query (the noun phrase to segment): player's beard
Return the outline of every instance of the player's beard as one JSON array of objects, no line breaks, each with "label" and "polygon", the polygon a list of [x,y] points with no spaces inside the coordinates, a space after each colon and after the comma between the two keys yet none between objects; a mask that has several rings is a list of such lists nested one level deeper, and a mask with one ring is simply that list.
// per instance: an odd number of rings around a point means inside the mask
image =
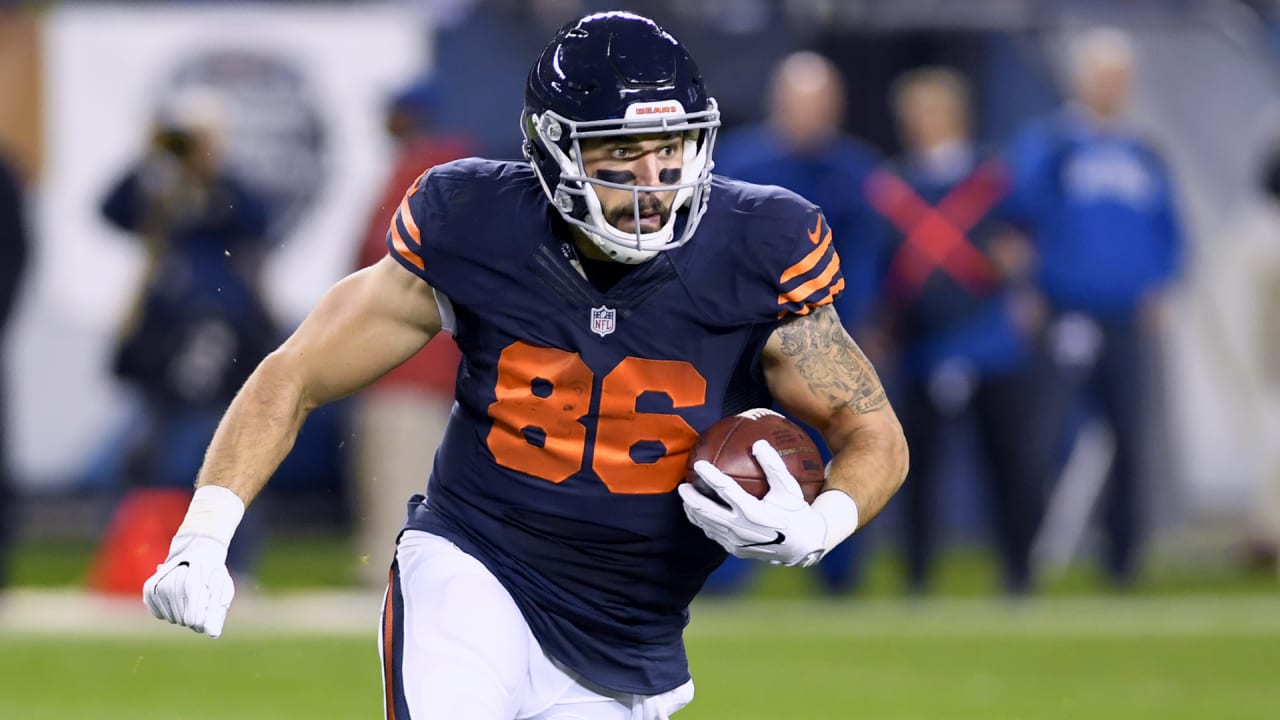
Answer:
[{"label": "player's beard", "polygon": [[[660,200],[657,194],[647,192],[639,194],[639,217],[656,214],[659,220],[656,227],[650,228],[640,228],[643,233],[654,232],[666,225],[670,217],[671,208]],[[614,227],[629,233],[635,231],[636,217],[636,208],[631,202],[610,210],[605,220]],[[629,224],[630,228],[625,230],[621,222],[628,219],[633,221]]]}]

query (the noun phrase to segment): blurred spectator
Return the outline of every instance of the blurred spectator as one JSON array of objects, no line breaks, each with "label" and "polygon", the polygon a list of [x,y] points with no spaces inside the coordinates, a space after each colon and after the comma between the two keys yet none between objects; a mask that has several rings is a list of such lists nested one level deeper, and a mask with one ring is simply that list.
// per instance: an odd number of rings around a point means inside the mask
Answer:
[{"label": "blurred spectator", "polygon": [[[146,270],[135,312],[117,346],[113,371],[140,391],[146,416],[126,453],[123,470],[125,486],[192,488],[205,449],[225,408],[248,374],[281,338],[260,296],[260,272],[267,248],[267,215],[263,199],[222,167],[220,151],[223,106],[216,94],[201,87],[180,91],[161,109],[145,156],[109,190],[101,211],[113,225],[136,236],[146,247]],[[234,567],[245,572],[250,559],[244,543],[232,548]]]},{"label": "blurred spectator", "polygon": [[892,107],[906,155],[895,167],[876,171],[867,182],[868,200],[889,224],[876,264],[881,295],[875,316],[876,333],[897,356],[900,397],[895,400],[912,455],[909,477],[902,491],[910,590],[926,592],[936,548],[938,483],[947,479],[939,466],[946,429],[963,413],[972,417],[989,492],[990,519],[999,548],[1006,591],[1017,594],[1031,589],[1029,552],[1039,513],[1032,466],[1022,434],[1030,418],[1031,369],[1035,338],[1043,314],[1030,281],[1032,254],[1027,239],[1012,230],[1005,204],[1011,178],[1004,163],[976,146],[971,135],[969,88],[963,77],[948,68],[926,67],[902,75],[892,89]]},{"label": "blurred spectator", "polygon": [[[359,580],[370,587],[384,587],[395,547],[385,542],[403,527],[409,496],[424,492],[453,402],[454,382],[461,355],[451,336],[443,331],[415,356],[379,380],[359,395],[353,419],[356,443],[353,458],[355,541],[360,563],[358,570]],[[425,80],[410,85],[392,99],[387,108],[386,129],[396,145],[396,159],[371,216],[359,253],[357,267],[369,266],[387,254],[386,235],[393,216],[412,180],[434,166],[473,154],[473,143],[467,136],[442,134],[433,129],[440,94],[433,82]]]},{"label": "blurred spectator", "polygon": [[[852,334],[870,304],[872,236],[875,217],[861,193],[865,179],[879,161],[871,147],[841,131],[845,106],[844,84],[839,70],[825,57],[805,50],[783,58],[775,69],[768,98],[768,116],[763,123],[727,134],[716,151],[716,173],[744,181],[785,187],[822,208],[841,257],[841,264],[847,283],[835,306]],[[818,567],[818,577],[829,592],[849,591],[856,581],[855,555],[858,537],[838,546]],[[730,556],[707,582],[708,591],[724,593],[742,589],[755,565]],[[818,434],[810,431],[826,454]]]},{"label": "blurred spectator", "polygon": [[845,108],[844,83],[838,68],[825,57],[804,50],[785,57],[775,69],[768,97],[768,116],[763,123],[729,132],[722,138],[716,153],[716,173],[753,183],[777,185],[797,193],[822,208],[840,255],[847,283],[837,305],[846,326],[854,329],[864,316],[871,302],[871,265],[865,262],[875,245],[868,241],[877,222],[861,191],[867,177],[880,161],[871,146],[841,131]]},{"label": "blurred spectator", "polygon": [[1144,508],[1140,461],[1145,418],[1153,360],[1152,342],[1164,333],[1168,313],[1166,291],[1181,269],[1183,245],[1170,174],[1155,148],[1126,122],[1134,69],[1134,51],[1129,37],[1114,28],[1084,32],[1071,53],[1072,101],[1062,110],[1030,124],[1011,148],[1019,208],[1033,228],[1040,261],[1039,282],[1050,306],[1051,320],[1044,337],[1044,364],[1036,400],[1040,418],[1035,441],[1046,479],[1056,475],[1082,391],[1106,420],[1115,438],[1114,459],[1102,494],[1106,573],[1114,586],[1127,587],[1137,580]]},{"label": "blurred spectator", "polygon": [[[1264,477],[1258,494],[1251,506],[1252,510],[1245,536],[1245,564],[1248,569],[1280,573],[1280,472],[1271,472]],[[1266,282],[1262,302],[1265,309],[1261,316],[1263,364],[1265,376],[1273,387],[1280,387],[1280,271],[1273,259],[1269,274],[1270,282]],[[1263,154],[1262,170],[1259,189],[1268,202],[1270,214],[1266,232],[1274,247],[1277,223],[1280,219],[1280,143],[1272,141]]]},{"label": "blurred spectator", "polygon": [[29,251],[24,209],[24,195],[16,171],[4,157],[0,155],[0,590],[9,582],[8,567],[9,547],[11,536],[10,496],[12,483],[6,458],[7,438],[5,430],[6,404],[4,362],[7,357],[6,347],[7,323],[13,312],[21,279]]}]

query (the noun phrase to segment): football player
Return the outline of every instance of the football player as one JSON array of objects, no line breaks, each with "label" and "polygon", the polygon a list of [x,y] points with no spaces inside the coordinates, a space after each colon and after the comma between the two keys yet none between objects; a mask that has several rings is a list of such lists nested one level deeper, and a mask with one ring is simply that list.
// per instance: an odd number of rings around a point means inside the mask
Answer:
[{"label": "football player", "polygon": [[[791,566],[811,565],[880,511],[906,475],[907,454],[901,429],[872,366],[845,333],[830,304],[845,282],[819,209],[786,191],[711,176],[719,114],[691,56],[677,40],[649,19],[620,11],[585,16],[560,30],[530,70],[521,120],[528,163],[468,159],[435,167],[409,187],[389,230],[387,258],[338,282],[291,338],[259,366],[223,419],[199,476],[190,511],[143,595],[155,616],[218,637],[234,592],[224,566],[225,549],[243,511],[285,456],[309,410],[357,390],[414,354],[443,327],[451,329],[462,353],[454,410],[424,496],[412,497],[389,576],[380,637],[387,718],[658,720],[685,706],[694,695],[682,637],[691,599],[726,553]],[[752,448],[773,489],[758,501],[708,462],[695,469],[723,502],[716,502],[684,483],[686,459],[701,430],[727,415],[774,402],[821,430],[834,453],[827,486],[811,506],[766,441]]]}]

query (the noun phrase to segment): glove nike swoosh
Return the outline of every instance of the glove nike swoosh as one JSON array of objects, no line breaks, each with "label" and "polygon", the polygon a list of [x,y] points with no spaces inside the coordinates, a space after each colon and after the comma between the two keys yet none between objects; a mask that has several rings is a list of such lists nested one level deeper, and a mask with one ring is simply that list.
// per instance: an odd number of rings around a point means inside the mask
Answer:
[{"label": "glove nike swoosh", "polygon": [[775,538],[769,541],[744,544],[738,546],[744,548],[769,546],[782,544],[786,542],[786,535],[780,531],[775,531],[776,533]]}]

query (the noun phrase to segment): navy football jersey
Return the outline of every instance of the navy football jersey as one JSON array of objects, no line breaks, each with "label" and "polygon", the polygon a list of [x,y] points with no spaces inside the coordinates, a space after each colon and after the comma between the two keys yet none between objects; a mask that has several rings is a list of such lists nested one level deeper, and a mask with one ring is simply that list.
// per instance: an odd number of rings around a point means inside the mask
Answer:
[{"label": "navy football jersey", "polygon": [[524,164],[469,159],[435,167],[410,188],[392,223],[387,242],[395,259],[433,286],[463,356],[457,381],[455,407],[435,462],[426,497],[410,501],[408,527],[442,535],[484,563],[512,595],[546,652],[596,684],[622,692],[656,695],[689,679],[682,637],[690,602],[725,553],[686,519],[676,490],[699,432],[726,415],[771,403],[758,357],[780,318],[830,303],[844,283],[830,234],[817,208],[787,191],[716,178],[702,223],[692,241],[638,266],[604,293],[599,291],[574,268],[567,225],[553,212],[532,170]]}]

